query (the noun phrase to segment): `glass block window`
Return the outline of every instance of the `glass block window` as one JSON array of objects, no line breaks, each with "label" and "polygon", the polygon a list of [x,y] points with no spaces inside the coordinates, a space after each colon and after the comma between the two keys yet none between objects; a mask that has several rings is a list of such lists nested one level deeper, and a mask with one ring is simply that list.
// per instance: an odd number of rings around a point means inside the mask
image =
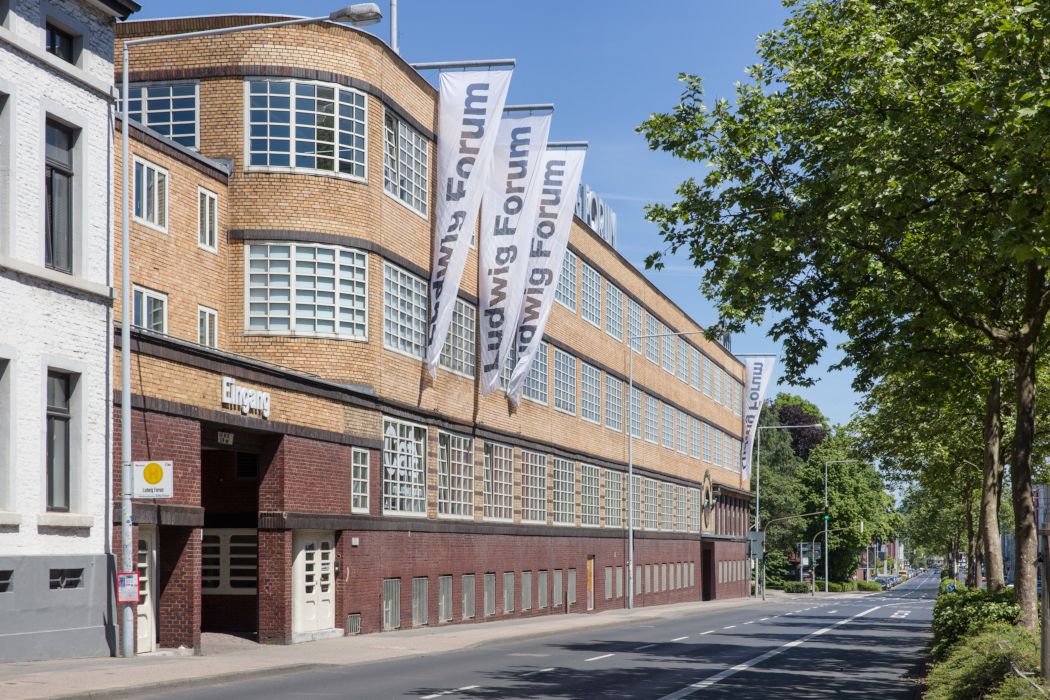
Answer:
[{"label": "glass block window", "polygon": [[427,341],[428,285],[425,280],[395,265],[384,262],[384,347],[418,357],[422,357]]},{"label": "glass block window", "polygon": [[554,298],[567,308],[575,312],[577,308],[577,256],[571,251],[566,251]]},{"label": "glass block window", "polygon": [[622,431],[623,427],[623,389],[624,385],[622,381],[610,375],[606,375],[605,410],[605,426],[618,432]]},{"label": "glass block window", "polygon": [[575,462],[555,457],[553,467],[554,487],[553,520],[554,524],[573,525],[575,520],[574,506],[575,502]]},{"label": "glass block window", "polygon": [[676,360],[677,368],[677,377],[685,383],[689,383],[689,364],[691,352],[691,345],[690,347],[683,337],[677,337],[677,356]]},{"label": "glass block window", "polygon": [[713,366],[713,400],[718,404],[723,404],[722,393],[722,380],[723,370],[717,366]]},{"label": "glass block window", "polygon": [[628,344],[631,349],[636,352],[641,353],[643,342],[642,338],[644,326],[643,325],[644,312],[640,304],[633,299],[628,298],[627,303],[627,324]]},{"label": "glass block window", "polygon": [[601,423],[601,370],[586,363],[581,362],[581,375],[580,414],[586,420],[597,423]]},{"label": "glass block window", "polygon": [[700,532],[701,526],[701,494],[700,489],[690,488],[690,519],[689,528],[691,532]]},{"label": "glass block window", "polygon": [[608,280],[606,280],[605,287],[605,330],[609,335],[618,340],[623,340],[623,304],[624,296],[622,291]]},{"label": "glass block window", "polygon": [[690,347],[690,382],[693,388],[699,391],[701,388],[701,377],[702,369],[700,352],[696,348]]},{"label": "glass block window", "polygon": [[645,439],[650,442],[657,443],[659,439],[659,401],[654,397],[646,394],[645,421]]},{"label": "glass block window", "polygon": [[198,148],[198,85],[192,83],[165,83],[133,85],[129,87],[128,119],[138,122],[186,147],[194,149]]},{"label": "glass block window", "polygon": [[472,438],[441,432],[439,436],[438,510],[439,514],[460,517],[469,517],[473,516],[474,490],[474,473],[473,442]]},{"label": "glass block window", "polygon": [[688,425],[692,418],[687,414],[681,411],[676,411],[677,424],[676,425],[676,447],[677,451],[683,454],[687,454],[689,445],[689,430]]},{"label": "glass block window", "polygon": [[641,438],[642,414],[642,398],[641,391],[636,387],[632,387],[629,393],[628,420],[628,426],[631,436],[637,438]]},{"label": "glass block window", "polygon": [[600,328],[602,320],[602,295],[601,274],[585,263],[581,263],[581,276],[580,299],[581,316],[586,321]]},{"label": "glass block window", "polygon": [[407,123],[389,112],[385,114],[384,187],[385,191],[423,216],[427,216],[428,208],[429,166],[429,153],[427,139]]},{"label": "glass block window", "polygon": [[668,448],[675,449],[675,417],[676,409],[665,402],[662,406],[662,446]]},{"label": "glass block window", "polygon": [[554,408],[576,415],[576,357],[555,348],[554,353]]},{"label": "glass block window", "polygon": [[321,83],[264,79],[249,80],[249,145],[248,166],[335,173],[361,179],[366,177],[366,116],[365,95],[358,91]]},{"label": "glass block window", "polygon": [[583,464],[581,468],[581,526],[598,526],[600,522],[600,469],[596,466]]},{"label": "glass block window", "polygon": [[703,461],[711,463],[712,459],[712,429],[710,425],[704,423],[702,427],[703,437],[702,457]]},{"label": "glass block window", "polygon": [[741,415],[742,411],[742,387],[739,383],[735,382],[733,384],[733,411],[735,415]]},{"label": "glass block window", "polygon": [[367,253],[340,247],[286,243],[250,244],[248,256],[248,331],[313,335],[332,335],[361,340],[367,339]]},{"label": "glass block window", "polygon": [[712,395],[712,374],[713,364],[707,356],[703,356],[703,393],[710,398]]},{"label": "glass block window", "polygon": [[546,455],[522,450],[521,454],[522,502],[522,522],[546,523],[547,492],[547,472]]},{"label": "glass block window", "polygon": [[699,459],[701,454],[701,448],[700,419],[689,417],[689,456],[695,459]]},{"label": "glass block window", "polygon": [[661,363],[664,370],[674,375],[676,367],[675,363],[676,345],[676,337],[672,335],[671,329],[661,324],[660,331],[662,336],[661,341]]},{"label": "glass block window", "polygon": [[352,453],[352,495],[351,512],[368,513],[369,509],[369,463],[370,459],[369,450],[353,448]]},{"label": "glass block window", "polygon": [[676,496],[676,500],[674,529],[677,531],[687,531],[689,510],[688,505],[688,492],[687,487],[680,485],[675,486]]},{"label": "glass block window", "polygon": [[648,478],[643,479],[643,489],[644,529],[651,530],[657,530],[659,522],[659,492],[657,483],[654,479]]},{"label": "glass block window", "polygon": [[442,367],[469,377],[475,377],[476,355],[476,307],[472,304],[457,297],[452,318],[439,361]]},{"label": "glass block window", "polygon": [[631,481],[631,494],[627,495],[630,502],[629,507],[634,528],[641,528],[642,522],[642,503],[644,499],[642,480],[640,476],[634,475]]},{"label": "glass block window", "polygon": [[388,513],[424,515],[426,511],[426,450],[427,430],[421,426],[393,419],[384,418],[383,478],[383,510]]},{"label": "glass block window", "polygon": [[522,395],[526,398],[545,405],[548,401],[548,344],[542,342],[537,350],[528,374],[522,388]]},{"label": "glass block window", "polygon": [[494,443],[485,443],[484,481],[484,514],[486,519],[508,521],[513,520],[514,490],[514,478],[513,447]]},{"label": "glass block window", "polygon": [[713,429],[713,464],[720,467],[723,463],[722,454],[722,448],[723,444],[722,439],[722,433],[716,429]]},{"label": "glass block window", "polygon": [[645,349],[647,359],[655,364],[660,364],[660,340],[659,335],[661,331],[661,324],[655,317],[650,314],[646,314],[645,319]]},{"label": "glass block window", "polygon": [[673,530],[673,520],[675,502],[674,491],[674,486],[669,483],[662,483],[662,490],[661,529],[667,531]]},{"label": "glass block window", "polygon": [[605,478],[605,527],[618,528],[623,527],[623,487],[624,475],[620,472],[609,470],[604,470]]}]

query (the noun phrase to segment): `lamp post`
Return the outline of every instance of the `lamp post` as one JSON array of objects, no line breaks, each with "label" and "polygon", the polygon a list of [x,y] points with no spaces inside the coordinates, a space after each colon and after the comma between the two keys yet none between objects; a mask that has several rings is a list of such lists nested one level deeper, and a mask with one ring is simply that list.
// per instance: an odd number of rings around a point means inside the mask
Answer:
[{"label": "lamp post", "polygon": [[[122,125],[122,180],[121,235],[122,262],[121,275],[121,528],[121,548],[120,571],[132,571],[135,566],[132,537],[131,369],[130,312],[131,304],[129,212],[130,188],[128,95],[129,91],[129,48],[134,46],[253,30],[308,24],[328,21],[364,27],[381,21],[382,15],[375,2],[351,4],[326,16],[295,19],[125,40],[123,44],[122,61],[121,115]],[[124,603],[121,615],[121,656],[128,657],[134,656],[134,603]]]},{"label": "lamp post", "polygon": [[[843,531],[851,529],[853,525],[827,529],[827,521],[825,518],[825,530],[817,532],[812,539],[811,548],[811,552],[815,551],[815,542],[823,533],[824,537],[824,549],[825,571],[827,571],[827,552],[828,548],[827,541],[827,536],[829,532],[834,532]],[[828,588],[827,573],[825,573],[825,593],[829,593]],[[811,588],[811,595],[815,595],[815,575]],[[862,534],[864,529],[864,522],[862,521],[859,523]]]},{"label": "lamp post", "polygon": [[[829,529],[828,531],[829,518],[827,514],[829,506],[828,487],[828,464],[853,463],[857,461],[856,459],[844,459],[838,460],[825,461],[824,466],[824,504],[825,512],[824,523],[825,549],[823,558],[824,564],[824,581],[825,593],[828,592],[828,562],[829,556],[828,537]],[[839,530],[848,528],[838,528]]]}]

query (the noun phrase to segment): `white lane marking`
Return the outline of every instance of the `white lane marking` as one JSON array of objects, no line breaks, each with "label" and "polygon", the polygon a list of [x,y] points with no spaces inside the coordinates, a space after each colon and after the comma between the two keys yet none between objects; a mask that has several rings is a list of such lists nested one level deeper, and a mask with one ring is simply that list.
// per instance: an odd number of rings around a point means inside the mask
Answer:
[{"label": "white lane marking", "polygon": [[763,617],[762,619],[761,617],[759,621],[765,621],[771,619],[768,617]]},{"label": "white lane marking", "polygon": [[726,626],[722,629],[732,629],[738,626],[736,625],[728,625],[730,626]]},{"label": "white lane marking", "polygon": [[548,668],[540,669],[521,674],[522,678],[531,676],[536,674],[548,672],[553,671],[555,667],[550,667]]},{"label": "white lane marking", "polygon": [[425,696],[422,696],[421,700],[434,700],[432,699],[455,693],[479,688],[479,685],[471,685],[455,689],[441,692]]},{"label": "white lane marking", "polygon": [[754,623],[754,621],[748,621],[741,624],[745,625],[749,625]]},{"label": "white lane marking", "polygon": [[656,644],[648,644],[636,648],[634,651],[639,651],[651,648],[656,646]]},{"label": "white lane marking", "polygon": [[867,615],[883,606],[874,606],[851,617],[845,618],[805,636],[774,648],[758,656],[724,670],[710,677],[689,685],[679,690],[662,697],[658,700],[681,700],[693,694],[697,691],[710,687],[731,676],[748,669],[790,648],[797,647],[812,639],[828,632],[838,626]]},{"label": "white lane marking", "polygon": [[610,657],[614,655],[613,653],[608,653],[601,655],[597,656],[586,659],[587,662],[599,660]]},{"label": "white lane marking", "polygon": [[681,641],[687,639],[689,635],[685,635],[671,640],[669,641],[676,642]]},{"label": "white lane marking", "polygon": [[907,617],[912,611],[909,609],[897,609],[891,616],[892,619],[902,619]]},{"label": "white lane marking", "polygon": [[714,630],[710,630],[700,633],[700,636],[708,635],[713,633],[716,631]]}]

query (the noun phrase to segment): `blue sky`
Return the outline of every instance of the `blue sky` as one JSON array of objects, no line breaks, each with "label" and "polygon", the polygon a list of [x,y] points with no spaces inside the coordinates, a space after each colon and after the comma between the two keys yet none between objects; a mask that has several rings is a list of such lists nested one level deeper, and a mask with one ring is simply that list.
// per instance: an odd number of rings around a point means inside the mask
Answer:
[{"label": "blue sky", "polygon": [[[641,269],[645,256],[662,246],[656,228],[644,220],[644,203],[672,199],[677,183],[701,172],[699,167],[650,150],[634,128],[652,112],[671,109],[680,93],[679,71],[703,75],[709,98],[732,95],[734,82],[745,79],[743,68],[755,61],[755,37],[781,23],[786,13],[777,0],[720,1],[716,0],[665,0],[643,3],[625,0],[532,0],[525,2],[486,0],[399,0],[399,32],[401,53],[409,62],[514,57],[518,60],[508,103],[552,102],[556,104],[551,139],[590,141],[584,180],[618,212],[619,251]],[[311,0],[226,0],[220,3],[197,0],[145,0],[139,18],[225,13],[270,12],[301,15],[324,15],[339,5]],[[826,372],[826,366],[839,358],[833,350],[812,373],[818,385],[804,389],[778,387],[806,396],[836,423],[848,420],[856,399],[847,374]],[[671,298],[703,325],[716,320],[710,304],[697,292],[698,273],[683,261],[671,261],[665,271],[647,273]],[[732,339],[735,352],[780,352],[761,326]],[[389,41],[389,23],[386,19],[368,30]],[[388,0],[378,2],[388,16]]]}]

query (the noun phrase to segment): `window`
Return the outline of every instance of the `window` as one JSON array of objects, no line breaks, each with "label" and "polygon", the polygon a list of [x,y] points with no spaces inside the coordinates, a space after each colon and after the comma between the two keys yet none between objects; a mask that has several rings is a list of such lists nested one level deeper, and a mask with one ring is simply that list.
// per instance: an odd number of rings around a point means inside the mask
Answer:
[{"label": "window", "polygon": [[654,396],[646,395],[645,428],[645,440],[653,443],[657,443],[659,438],[658,432],[659,418],[659,402]]},{"label": "window", "polygon": [[607,427],[618,432],[622,431],[623,427],[623,382],[620,380],[610,375],[606,375],[605,418],[605,423]]},{"label": "window", "polygon": [[444,623],[451,622],[453,618],[453,577],[450,575],[443,575],[439,577],[439,604],[438,611],[439,623]]},{"label": "window", "polygon": [[641,426],[642,404],[641,391],[636,387],[631,387],[629,394],[628,417],[628,426],[631,436],[637,438],[641,438]]},{"label": "window", "polygon": [[576,358],[555,347],[554,352],[554,405],[556,409],[576,415]]},{"label": "window", "polygon": [[75,589],[82,588],[84,583],[83,576],[83,568],[68,568],[64,569],[49,569],[49,590]]},{"label": "window", "polygon": [[690,517],[689,528],[691,532],[700,532],[701,526],[701,511],[700,492],[698,488],[690,488]]},{"label": "window", "polygon": [[623,340],[623,300],[624,296],[620,289],[606,279],[605,288],[605,327],[607,334],[618,340]]},{"label": "window", "polygon": [[537,590],[537,608],[544,609],[548,607],[548,571],[544,570],[538,571]]},{"label": "window", "polygon": [[696,418],[690,417],[689,422],[689,453],[691,458],[699,459],[701,450],[700,421]]},{"label": "window", "polygon": [[514,611],[515,585],[515,576],[514,572],[505,572],[503,579],[504,607],[504,614],[509,614]]},{"label": "window", "polygon": [[690,379],[692,387],[699,391],[701,388],[701,354],[696,348],[690,347]]},{"label": "window", "polygon": [[624,571],[623,566],[616,566],[616,598],[623,598],[624,582]]},{"label": "window", "polygon": [[577,600],[576,593],[576,568],[570,568],[567,572],[567,583],[566,588],[567,602],[570,604],[575,604]]},{"label": "window", "polygon": [[462,592],[462,619],[467,620],[475,618],[475,608],[476,590],[475,577],[472,573],[461,576]]},{"label": "window", "polygon": [[168,174],[166,170],[146,161],[135,157],[134,162],[133,207],[135,220],[163,232],[167,232],[168,190]]},{"label": "window", "polygon": [[513,448],[508,446],[495,443],[485,443],[484,481],[484,513],[485,519],[511,521],[513,517],[514,494],[513,489]]},{"label": "window", "polygon": [[646,478],[643,480],[644,528],[648,530],[656,530],[658,526],[659,500],[659,495],[657,483],[654,479]]},{"label": "window", "polygon": [[476,350],[475,332],[476,326],[476,306],[457,298],[454,306],[453,315],[439,361],[441,366],[454,372],[473,378],[475,374]]},{"label": "window", "polygon": [[523,612],[528,611],[532,608],[532,571],[523,571],[521,574],[521,609]]},{"label": "window", "polygon": [[167,333],[167,295],[135,285],[133,289],[132,325],[134,327],[158,333]]},{"label": "window", "polygon": [[581,363],[581,379],[580,414],[583,419],[596,423],[601,423],[601,370],[586,363]]},{"label": "window", "polygon": [[712,395],[712,370],[713,366],[711,361],[707,356],[703,356],[703,393],[710,398]]},{"label": "window", "polygon": [[425,217],[428,211],[429,159],[428,144],[425,137],[402,120],[387,111],[385,119],[384,184],[385,191],[421,215]]},{"label": "window", "polygon": [[392,419],[384,419],[383,478],[383,512],[424,515],[426,511],[426,447],[427,431],[424,427]]},{"label": "window", "polygon": [[721,368],[716,365],[713,369],[713,398],[716,404],[722,404],[722,378],[723,372]]},{"label": "window", "polygon": [[339,174],[358,179],[366,178],[366,118],[365,95],[357,91],[319,83],[265,79],[248,81],[249,117],[248,164],[253,167],[277,168]]},{"label": "window", "polygon": [[641,528],[642,522],[642,503],[644,499],[642,480],[641,476],[635,475],[631,478],[631,493],[628,498],[634,501],[630,507],[632,522],[635,529]]},{"label": "window", "polygon": [[529,372],[523,385],[522,394],[527,399],[546,405],[548,401],[548,347],[547,343],[541,343],[537,349]]},{"label": "window", "polygon": [[676,497],[675,520],[674,527],[676,531],[686,531],[688,524],[688,516],[689,512],[688,503],[688,494],[687,487],[680,485],[676,485]]},{"label": "window", "polygon": [[722,466],[722,448],[723,444],[722,439],[722,434],[720,431],[713,429],[714,434],[713,437],[714,438],[713,463],[717,466]]},{"label": "window", "polygon": [[673,528],[673,518],[675,501],[674,492],[674,486],[669,483],[663,483],[662,494],[662,512],[661,529],[665,531],[671,531]]},{"label": "window", "polygon": [[557,569],[553,571],[552,594],[552,603],[554,607],[559,607],[564,604],[563,587],[563,570]]},{"label": "window", "polygon": [[361,251],[339,247],[291,243],[250,244],[248,252],[248,331],[279,334],[335,336],[358,340],[367,338],[367,254]]},{"label": "window", "polygon": [[68,512],[70,508],[72,400],[74,379],[71,375],[49,370],[47,378],[46,434],[47,498],[47,511]]},{"label": "window", "polygon": [[495,573],[486,573],[484,576],[484,616],[489,617],[495,615],[495,592],[496,584]]},{"label": "window", "polygon": [[580,304],[581,314],[584,320],[601,328],[602,316],[601,312],[602,302],[601,275],[588,264],[582,262],[581,269]]},{"label": "window", "polygon": [[742,411],[742,388],[740,384],[734,381],[733,386],[733,392],[732,407],[735,415],[741,415]]},{"label": "window", "polygon": [[198,105],[198,85],[194,82],[188,83],[164,83],[129,86],[128,117],[142,124],[188,148],[197,149],[199,145],[197,141],[198,127],[197,109]]},{"label": "window", "polygon": [[688,384],[690,379],[689,375],[690,365],[691,345],[690,347],[683,337],[677,337],[677,377],[682,381]]},{"label": "window", "polygon": [[0,570],[0,593],[6,593],[13,592],[14,585],[13,576],[14,572],[13,569],[7,569],[5,570]]},{"label": "window", "polygon": [[645,564],[645,579],[644,592],[647,594],[652,591],[652,564]]},{"label": "window", "polygon": [[662,446],[671,449],[675,449],[675,417],[676,409],[665,402],[662,406]]},{"label": "window", "polygon": [[547,476],[546,455],[522,450],[521,454],[522,474],[522,513],[521,517],[523,522],[533,522],[546,523],[547,491]]},{"label": "window", "polygon": [[702,427],[703,429],[703,456],[702,454],[703,461],[711,463],[712,459],[712,429],[708,424],[704,423]]},{"label": "window", "polygon": [[631,349],[636,352],[641,353],[643,341],[641,336],[643,335],[643,311],[639,303],[628,297],[627,306],[628,310],[627,317],[627,324],[628,344]]},{"label": "window", "polygon": [[201,576],[201,594],[226,595],[254,595],[257,591],[258,569],[258,535],[255,529],[204,529],[202,533]]},{"label": "window", "polygon": [[598,467],[584,464],[581,468],[581,524],[585,526],[598,526],[600,522],[600,471]]},{"label": "window", "polygon": [[474,498],[474,475],[473,442],[471,438],[448,433],[440,432],[439,439],[438,512],[443,515],[463,517],[472,517]]},{"label": "window", "polygon": [[577,306],[577,256],[571,251],[566,251],[556,289],[554,299],[575,313]]},{"label": "window", "polygon": [[429,606],[428,583],[428,578],[424,577],[417,577],[412,579],[412,622],[413,626],[424,626],[428,624],[428,610]]},{"label": "window", "polygon": [[676,443],[677,451],[683,454],[687,454],[689,445],[689,435],[688,422],[693,419],[683,412],[677,410]]},{"label": "window", "polygon": [[623,474],[610,470],[605,470],[605,526],[612,528],[621,528],[623,524],[622,516],[623,500]]},{"label": "window", "polygon": [[369,513],[369,481],[370,453],[367,449],[352,448],[352,487],[351,508],[352,512],[363,513]]},{"label": "window", "polygon": [[207,347],[217,348],[217,311],[203,306],[198,306],[198,344]]},{"label": "window", "polygon": [[386,630],[400,629],[400,578],[391,578],[389,579],[384,579],[383,588],[383,628]]},{"label": "window", "polygon": [[73,250],[72,245],[74,222],[76,214],[74,209],[73,164],[73,151],[79,132],[51,120],[46,120],[45,177],[46,214],[45,219],[45,266],[63,272],[72,273]]},{"label": "window", "polygon": [[610,600],[613,595],[613,566],[606,566],[604,569],[605,599]]},{"label": "window", "polygon": [[645,349],[647,359],[655,364],[660,364],[660,340],[659,335],[661,331],[659,322],[655,317],[650,314],[646,314],[645,319]]},{"label": "window", "polygon": [[428,284],[422,279],[390,263],[384,263],[384,343],[387,348],[422,358],[427,339]]},{"label": "window", "polygon": [[575,465],[573,461],[555,458],[553,471],[554,479],[553,523],[563,525],[573,525],[575,521]]},{"label": "window", "polygon": [[47,21],[45,28],[46,51],[69,63],[76,64],[76,49],[77,37],[70,33]]},{"label": "window", "polygon": [[201,248],[217,253],[218,225],[218,200],[216,194],[205,189],[198,188],[198,244]]},{"label": "window", "polygon": [[671,329],[666,326],[661,325],[660,331],[662,336],[662,342],[661,363],[664,370],[674,375],[676,366],[675,362],[676,344],[676,338],[672,333]]}]

